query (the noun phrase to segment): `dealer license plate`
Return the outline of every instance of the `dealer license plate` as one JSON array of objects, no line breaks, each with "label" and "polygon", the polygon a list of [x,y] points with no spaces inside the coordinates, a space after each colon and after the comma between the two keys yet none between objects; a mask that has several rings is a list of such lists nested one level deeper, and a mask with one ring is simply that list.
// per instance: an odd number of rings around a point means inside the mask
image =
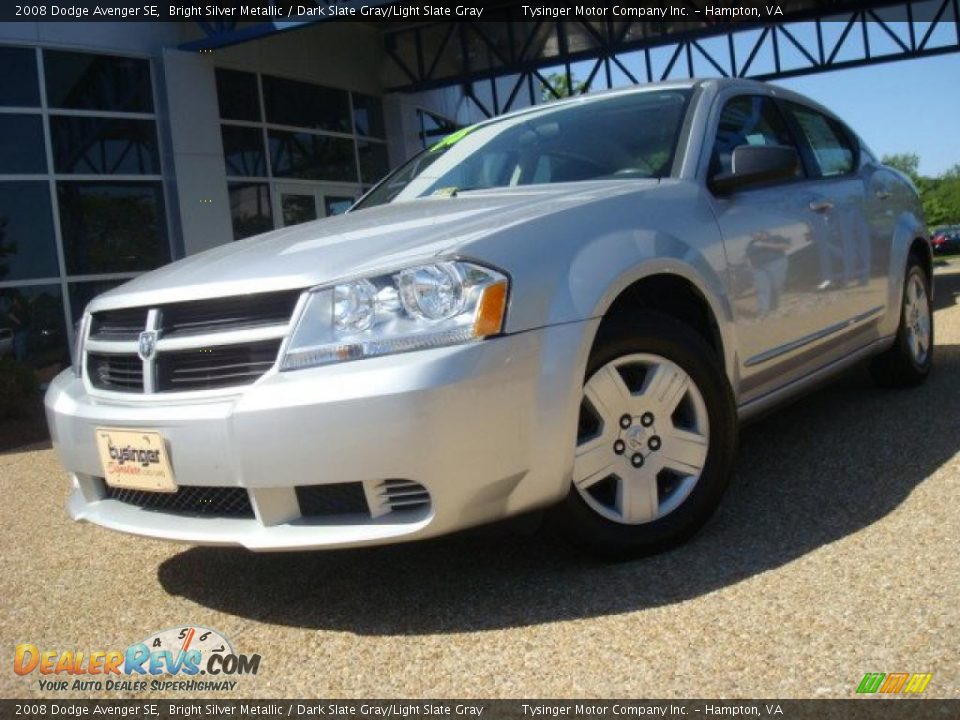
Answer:
[{"label": "dealer license plate", "polygon": [[96,440],[106,483],[112,487],[157,492],[176,492],[177,488],[163,436],[159,432],[130,429],[96,428]]}]

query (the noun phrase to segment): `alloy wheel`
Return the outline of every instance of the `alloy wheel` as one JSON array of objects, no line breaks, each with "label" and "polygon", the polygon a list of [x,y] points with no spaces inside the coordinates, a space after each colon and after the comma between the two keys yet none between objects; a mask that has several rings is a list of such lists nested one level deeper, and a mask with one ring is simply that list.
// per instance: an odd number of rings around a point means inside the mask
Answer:
[{"label": "alloy wheel", "polygon": [[923,365],[926,361],[930,345],[930,334],[931,324],[929,299],[922,279],[918,273],[914,272],[909,276],[904,298],[904,316],[907,341],[913,359],[919,365]]},{"label": "alloy wheel", "polygon": [[654,354],[631,354],[616,359],[599,368],[584,385],[573,473],[574,486],[588,506],[603,517],[622,524],[637,525],[655,521],[679,507],[694,489],[703,472],[709,447],[709,419],[702,393],[688,373],[670,359]]}]

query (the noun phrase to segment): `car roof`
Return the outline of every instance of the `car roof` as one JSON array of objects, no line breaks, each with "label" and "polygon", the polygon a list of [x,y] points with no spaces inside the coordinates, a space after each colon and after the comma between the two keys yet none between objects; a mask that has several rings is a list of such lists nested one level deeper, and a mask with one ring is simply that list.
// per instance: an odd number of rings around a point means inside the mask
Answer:
[{"label": "car roof", "polygon": [[703,78],[683,79],[654,82],[604,90],[594,91],[526,107],[480,121],[471,127],[478,128],[504,119],[508,119],[543,111],[547,108],[556,108],[598,101],[606,98],[626,96],[659,90],[678,89],[712,89],[718,92],[733,88],[737,88],[747,91],[770,93],[776,96],[805,104],[821,111],[833,118],[842,121],[834,112],[807,97],[777,85],[747,78]]}]

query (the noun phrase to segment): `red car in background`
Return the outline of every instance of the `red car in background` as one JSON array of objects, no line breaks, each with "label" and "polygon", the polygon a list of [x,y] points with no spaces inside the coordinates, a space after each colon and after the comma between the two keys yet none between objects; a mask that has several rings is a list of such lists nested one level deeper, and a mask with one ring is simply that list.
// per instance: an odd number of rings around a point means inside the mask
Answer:
[{"label": "red car in background", "polygon": [[935,254],[947,254],[960,253],[960,226],[950,226],[937,229],[932,233],[931,244]]}]

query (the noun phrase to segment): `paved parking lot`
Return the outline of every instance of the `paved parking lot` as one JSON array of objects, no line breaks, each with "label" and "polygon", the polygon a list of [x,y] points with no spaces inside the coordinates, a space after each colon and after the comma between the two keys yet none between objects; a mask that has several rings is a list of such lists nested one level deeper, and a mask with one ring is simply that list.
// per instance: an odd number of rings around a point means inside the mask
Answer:
[{"label": "paved parking lot", "polygon": [[960,556],[960,273],[944,271],[938,276],[936,367],[930,381],[918,391],[883,391],[873,388],[864,371],[856,371],[800,402],[744,430],[735,481],[719,513],[694,541],[673,553],[627,564],[600,564],[578,555],[542,533],[463,537],[407,546],[344,552],[255,555],[239,550],[194,548],[128,537],[68,521],[63,506],[67,488],[51,451],[43,446],[0,455],[0,518],[5,529],[1,542],[0,648],[9,653],[0,676],[0,697],[41,695],[35,678],[16,677],[11,670],[13,645],[29,641],[48,648],[89,650],[123,648],[156,630],[191,622],[222,630],[240,651],[263,655],[259,675],[242,679],[237,697],[562,697],[771,697],[850,696],[864,672],[933,672],[927,696],[960,697]]}]

